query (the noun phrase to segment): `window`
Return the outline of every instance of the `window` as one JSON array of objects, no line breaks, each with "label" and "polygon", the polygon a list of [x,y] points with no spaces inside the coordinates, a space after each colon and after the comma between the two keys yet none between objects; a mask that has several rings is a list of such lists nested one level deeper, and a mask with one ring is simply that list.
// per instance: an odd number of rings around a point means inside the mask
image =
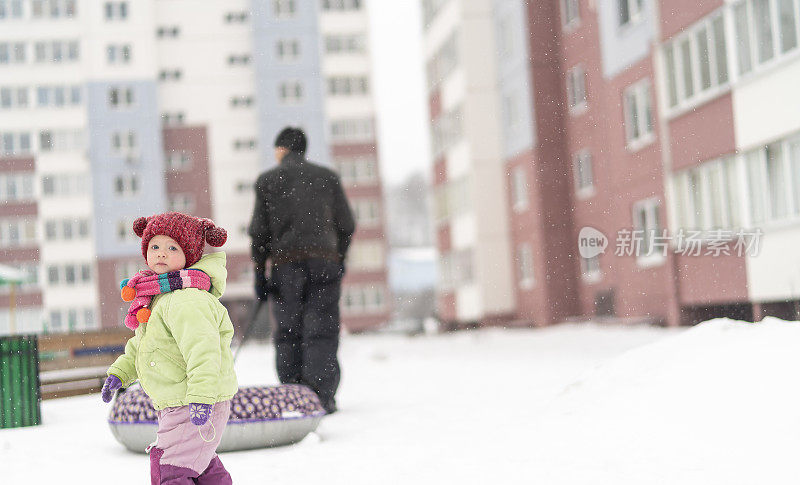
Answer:
[{"label": "window", "polygon": [[736,37],[737,54],[738,62],[738,70],[741,75],[752,70],[752,60],[750,30],[748,10],[748,6],[747,2],[742,2],[734,6],[734,14]]},{"label": "window", "polygon": [[36,244],[36,225],[35,220],[31,219],[13,218],[7,218],[5,219],[0,219],[0,247],[26,247]]},{"label": "window", "polygon": [[250,63],[251,59],[250,55],[246,54],[240,55],[230,55],[228,58],[228,64],[232,66],[239,65],[247,65]]},{"label": "window", "polygon": [[47,269],[48,279],[48,283],[52,285],[73,285],[77,283],[85,284],[92,282],[92,274],[91,265],[87,263],[72,263],[74,264],[53,265],[49,265]]},{"label": "window", "polygon": [[0,0],[0,21],[8,18],[22,18],[23,12],[22,0]]},{"label": "window", "polygon": [[163,125],[174,126],[183,125],[185,118],[185,114],[181,112],[177,112],[175,113],[162,113],[161,117]]},{"label": "window", "polygon": [[328,78],[327,82],[328,86],[328,94],[332,96],[342,96],[365,95],[368,93],[368,81],[366,77],[348,77],[339,76]]},{"label": "window", "polygon": [[290,62],[297,61],[300,56],[300,42],[296,39],[283,39],[276,42],[276,53],[279,60],[283,62]]},{"label": "window", "polygon": [[361,184],[370,184],[376,182],[378,176],[376,167],[377,165],[375,158],[365,157],[339,157],[335,160],[343,184],[349,186]]},{"label": "window", "polygon": [[342,311],[349,314],[358,314],[379,312],[384,310],[384,306],[385,296],[383,287],[368,284],[366,285],[349,285],[342,288]]},{"label": "window", "polygon": [[257,141],[254,139],[236,139],[233,144],[234,150],[238,151],[251,150],[255,150],[257,146]]},{"label": "window", "polygon": [[442,114],[431,123],[431,140],[434,158],[437,158],[446,151],[458,143],[463,138],[462,113],[461,105],[453,109]]},{"label": "window", "polygon": [[331,121],[330,130],[331,141],[338,142],[347,141],[351,142],[358,141],[373,141],[375,136],[373,120],[370,118],[357,119],[344,119]]},{"label": "window", "polygon": [[356,10],[360,9],[362,4],[361,0],[323,0],[322,4],[323,10],[328,11],[341,11]]},{"label": "window", "polygon": [[45,221],[44,225],[45,229],[45,236],[48,241],[52,241],[56,240],[67,241],[87,239],[89,235],[89,223],[88,219],[53,219]]},{"label": "window", "polygon": [[586,83],[586,77],[585,72],[582,66],[575,66],[567,73],[567,94],[570,109],[573,113],[587,106]]},{"label": "window", "polygon": [[131,130],[129,131],[117,131],[112,133],[111,140],[111,145],[113,153],[120,155],[135,155],[138,151],[137,133]]},{"label": "window", "polygon": [[517,260],[519,284],[524,289],[530,288],[534,283],[533,260],[533,256],[530,244],[521,244],[517,249]]},{"label": "window", "polygon": [[712,36],[711,44],[713,45],[712,54],[712,58],[715,61],[713,65],[716,70],[716,76],[711,77],[716,79],[716,84],[720,85],[724,85],[729,81],[727,50],[727,43],[725,34],[724,17],[720,16],[712,20],[712,24],[710,32]]},{"label": "window", "polygon": [[[133,219],[123,218],[117,221],[116,232],[117,241],[120,243],[140,243],[141,241],[136,235],[132,229]],[[132,275],[128,275],[128,277]]]},{"label": "window", "polygon": [[504,125],[509,131],[513,131],[521,125],[522,119],[522,113],[519,100],[520,96],[519,92],[515,92],[504,95],[502,101],[502,108]]},{"label": "window", "polygon": [[121,2],[106,2],[104,6],[104,13],[106,21],[113,21],[115,20],[120,21],[124,20],[128,18],[128,1],[123,1]]},{"label": "window", "polygon": [[576,192],[579,196],[588,196],[594,193],[592,158],[590,152],[586,151],[583,151],[574,156],[574,173]]},{"label": "window", "polygon": [[30,201],[34,201],[33,185],[34,175],[31,173],[24,173],[4,172],[0,174],[0,202],[6,203],[11,202]]},{"label": "window", "polygon": [[110,108],[116,108],[129,107],[133,105],[135,100],[134,92],[133,88],[121,88],[115,87],[108,90],[108,100]]},{"label": "window", "polygon": [[0,154],[11,155],[16,155],[27,154],[31,152],[31,134],[24,132],[0,132]]},{"label": "window", "polygon": [[295,16],[296,10],[295,0],[272,0],[273,8],[273,13],[276,18],[290,18]]},{"label": "window", "polygon": [[428,88],[432,90],[451,74],[458,66],[459,61],[458,48],[457,44],[459,32],[457,28],[443,43],[442,45],[426,64],[426,69],[428,84]]},{"label": "window", "polygon": [[167,165],[169,169],[176,170],[186,170],[192,168],[192,161],[190,152],[182,151],[172,152],[167,156]]},{"label": "window", "polygon": [[720,87],[726,86],[729,80],[727,53],[727,45],[723,15],[715,14],[692,27],[664,46],[663,54],[669,106],[683,108],[716,93]]},{"label": "window", "polygon": [[42,130],[39,134],[40,151],[78,151],[85,148],[84,137],[83,131],[79,130]]},{"label": "window", "polygon": [[571,28],[578,24],[580,19],[578,0],[561,0],[561,8],[562,24],[564,28]]},{"label": "window", "polygon": [[249,17],[249,13],[246,11],[242,11],[240,12],[230,12],[226,14],[224,18],[225,22],[229,24],[234,23],[245,23]]},{"label": "window", "polygon": [[237,96],[231,97],[230,102],[231,107],[235,108],[244,107],[250,107],[254,104],[254,100],[253,96],[247,96],[243,95],[241,96]]},{"label": "window", "polygon": [[736,39],[738,70],[740,74],[746,74],[758,66],[779,58],[797,49],[798,45],[797,29],[798,19],[795,0],[746,0],[736,4],[733,8],[734,27]]},{"label": "window", "polygon": [[757,51],[757,58],[759,63],[765,62],[773,58],[774,54],[773,35],[773,26],[771,16],[770,0],[753,0],[753,24],[755,31],[755,36]]},{"label": "window", "polygon": [[472,206],[470,197],[471,191],[470,180],[465,176],[452,180],[438,187],[435,192],[435,213],[437,222],[443,222],[454,217],[468,212]]},{"label": "window", "polygon": [[779,27],[780,49],[781,53],[785,53],[796,48],[798,44],[797,31],[797,19],[793,0],[777,0]]},{"label": "window", "polygon": [[774,143],[764,147],[767,177],[767,194],[769,194],[770,217],[774,220],[779,220],[788,216],[789,188],[787,182],[788,176],[783,157],[783,145],[780,143]]},{"label": "window", "polygon": [[528,208],[529,203],[527,174],[524,166],[518,166],[513,169],[511,173],[511,184],[512,206],[515,212],[521,212]]},{"label": "window", "polygon": [[42,179],[42,195],[45,197],[68,197],[86,194],[90,189],[89,184],[90,178],[89,174],[79,173],[63,173],[61,174],[54,174],[44,175]]},{"label": "window", "polygon": [[180,34],[180,27],[176,26],[162,26],[157,29],[157,38],[177,38]]},{"label": "window", "polygon": [[[31,15],[34,19],[45,18],[74,18],[76,15],[76,0],[31,0]],[[0,0],[0,21],[4,18],[3,13],[5,7],[6,17],[23,18],[23,0]]]},{"label": "window", "polygon": [[107,46],[107,60],[109,64],[129,64],[131,60],[131,46],[127,44],[119,45],[112,44],[112,45]]},{"label": "window", "polygon": [[28,107],[28,88],[24,87],[0,87],[0,109],[19,109]]},{"label": "window", "polygon": [[131,174],[126,174],[124,175],[116,176],[114,180],[114,191],[117,196],[127,197],[130,196],[134,196],[138,194],[140,185],[138,176]]},{"label": "window", "polygon": [[327,54],[343,54],[364,53],[366,45],[364,34],[333,34],[325,36],[325,49]]},{"label": "window", "polygon": [[472,250],[468,248],[443,254],[440,260],[440,272],[443,288],[450,289],[472,283],[474,275],[473,273]]},{"label": "window", "polygon": [[384,266],[384,243],[380,240],[371,241],[367,240],[360,240],[352,243],[348,258],[348,265],[355,270],[368,271],[381,270]]},{"label": "window", "polygon": [[[68,61],[75,62],[79,60],[80,56],[80,43],[76,40],[71,41],[36,42],[34,45],[35,57],[35,62],[40,63],[49,62],[60,63]],[[24,46],[18,52],[15,46],[15,55],[22,55],[24,58]],[[0,63],[2,63],[2,44],[0,44]],[[16,61],[20,63],[25,61]]]},{"label": "window", "polygon": [[591,280],[595,280],[599,278],[600,274],[600,268],[599,255],[596,255],[590,258],[580,257],[581,265],[581,269],[584,279]]},{"label": "window", "polygon": [[193,194],[175,194],[170,197],[169,202],[169,207],[171,211],[186,212],[193,212],[195,209],[195,202]]},{"label": "window", "polygon": [[12,48],[13,54],[13,61],[16,63],[26,63],[26,53],[27,51],[26,44],[22,43],[14,43]]},{"label": "window", "polygon": [[182,75],[182,70],[178,69],[174,69],[170,70],[161,70],[159,73],[159,81],[177,81],[181,79]]},{"label": "window", "polygon": [[351,202],[356,222],[359,227],[373,227],[379,225],[381,220],[380,207],[379,201],[377,199],[365,198],[358,198]]},{"label": "window", "polygon": [[617,0],[619,25],[624,26],[636,22],[640,17],[644,4],[644,0]]},{"label": "window", "polygon": [[15,63],[24,63],[26,60],[26,45],[23,43],[10,43],[0,42],[0,65]]},{"label": "window", "polygon": [[[72,85],[74,86],[36,86],[36,99],[38,107],[53,107],[76,106],[82,103],[82,86]],[[25,95],[25,103],[27,103],[27,89]]]},{"label": "window", "polygon": [[285,82],[281,82],[278,87],[278,96],[281,103],[286,104],[297,104],[302,102],[304,93],[302,81],[287,81]]},{"label": "window", "polygon": [[641,235],[639,249],[637,256],[640,261],[663,258],[662,250],[656,244],[657,238],[661,237],[661,227],[659,215],[659,202],[655,199],[648,199],[634,204],[633,211],[633,219],[634,235]]},{"label": "window", "polygon": [[650,85],[648,80],[637,83],[626,89],[623,95],[623,104],[626,136],[629,149],[635,150],[648,143],[654,140],[654,132],[652,107],[650,97]]},{"label": "window", "polygon": [[143,269],[143,267],[138,260],[132,261],[120,262],[116,263],[115,268],[115,281],[121,281],[134,275],[139,271]]},{"label": "window", "polygon": [[[741,159],[745,169],[742,174],[734,170],[726,172],[729,187],[738,187],[741,182],[747,186],[746,197],[750,225],[783,220],[800,215],[800,201],[797,194],[800,189],[800,140],[795,136],[786,140],[775,142],[748,152],[730,160]],[[734,200],[728,204],[730,214],[736,216],[739,212]],[[737,196],[738,192],[731,195],[732,199]],[[734,223],[739,221],[733,218]]]}]

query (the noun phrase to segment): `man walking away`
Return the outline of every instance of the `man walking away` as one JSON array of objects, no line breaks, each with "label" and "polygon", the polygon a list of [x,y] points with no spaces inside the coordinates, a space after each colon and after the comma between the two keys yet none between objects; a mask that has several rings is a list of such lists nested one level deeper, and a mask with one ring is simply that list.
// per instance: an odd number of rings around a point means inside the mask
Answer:
[{"label": "man walking away", "polygon": [[[249,231],[252,241],[252,255],[255,265],[257,298],[265,299],[270,291],[274,293],[273,313],[275,322],[274,337],[278,375],[281,383],[298,383],[307,385],[317,393],[326,411],[330,413],[336,412],[335,395],[340,379],[340,369],[337,356],[340,329],[339,304],[345,257],[356,225],[336,172],[305,160],[306,136],[299,128],[287,127],[280,132],[275,141],[275,154],[278,166],[260,175],[255,184],[256,203]],[[267,260],[271,260],[271,275],[272,289],[268,289],[265,275]]]}]

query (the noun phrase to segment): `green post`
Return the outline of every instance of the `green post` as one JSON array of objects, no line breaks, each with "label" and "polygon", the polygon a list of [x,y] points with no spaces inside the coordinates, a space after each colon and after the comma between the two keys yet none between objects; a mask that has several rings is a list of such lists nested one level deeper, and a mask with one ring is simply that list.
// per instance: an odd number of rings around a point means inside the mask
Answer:
[{"label": "green post", "polygon": [[38,359],[38,343],[36,335],[17,335],[13,336],[0,337],[0,428],[10,428],[37,425],[41,422]]}]

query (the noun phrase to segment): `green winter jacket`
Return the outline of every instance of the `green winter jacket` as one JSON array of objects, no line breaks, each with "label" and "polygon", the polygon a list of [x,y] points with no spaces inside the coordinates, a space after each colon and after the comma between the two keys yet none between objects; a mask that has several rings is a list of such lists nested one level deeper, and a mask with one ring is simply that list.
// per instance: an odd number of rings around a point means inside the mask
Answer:
[{"label": "green winter jacket", "polygon": [[230,347],[234,329],[226,309],[218,300],[225,290],[227,273],[225,252],[218,252],[203,256],[191,269],[203,270],[211,279],[211,291],[190,288],[177,290],[154,297],[150,307],[152,312],[147,322],[139,325],[134,336],[127,342],[124,355],[120,356],[108,370],[108,374],[117,376],[127,387],[137,379],[157,410],[195,403],[212,404],[232,398],[239,388],[233,366],[233,359]]}]

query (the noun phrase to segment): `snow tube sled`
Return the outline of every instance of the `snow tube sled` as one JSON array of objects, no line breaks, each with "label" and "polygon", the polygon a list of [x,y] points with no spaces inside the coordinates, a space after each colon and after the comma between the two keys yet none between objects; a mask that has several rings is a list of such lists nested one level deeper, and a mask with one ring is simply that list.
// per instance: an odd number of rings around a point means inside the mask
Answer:
[{"label": "snow tube sled", "polygon": [[[288,384],[275,386],[240,388],[232,400],[230,418],[217,451],[224,452],[287,445],[301,441],[306,435],[315,430],[325,413],[317,396],[311,389],[303,385]],[[155,441],[157,428],[157,415],[148,396],[138,386],[117,394],[108,421],[113,435],[120,443],[133,452],[144,453],[147,446]]]}]

